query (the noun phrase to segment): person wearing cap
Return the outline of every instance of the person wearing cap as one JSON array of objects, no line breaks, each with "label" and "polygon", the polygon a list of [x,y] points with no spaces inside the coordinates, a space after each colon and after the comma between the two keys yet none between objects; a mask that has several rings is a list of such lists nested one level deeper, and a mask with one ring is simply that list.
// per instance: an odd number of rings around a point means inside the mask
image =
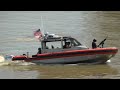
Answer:
[{"label": "person wearing cap", "polygon": [[96,44],[97,40],[95,39],[93,39],[92,46],[93,49],[97,48],[97,45]]}]

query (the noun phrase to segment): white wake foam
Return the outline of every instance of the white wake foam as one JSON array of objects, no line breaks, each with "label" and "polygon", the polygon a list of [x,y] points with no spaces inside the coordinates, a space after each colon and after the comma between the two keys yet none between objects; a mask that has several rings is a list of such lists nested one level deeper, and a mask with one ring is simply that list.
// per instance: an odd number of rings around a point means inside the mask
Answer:
[{"label": "white wake foam", "polygon": [[3,57],[5,56],[0,56],[0,66],[5,66],[5,65],[9,66],[20,65],[26,66],[31,65],[35,65],[35,63],[28,62],[22,61],[24,60],[18,61],[12,61],[12,56],[10,54],[9,56],[7,55],[8,56]]},{"label": "white wake foam", "polygon": [[112,61],[110,60],[106,61],[109,63]]},{"label": "white wake foam", "polygon": [[5,61],[5,58],[2,56],[0,56],[0,63]]}]

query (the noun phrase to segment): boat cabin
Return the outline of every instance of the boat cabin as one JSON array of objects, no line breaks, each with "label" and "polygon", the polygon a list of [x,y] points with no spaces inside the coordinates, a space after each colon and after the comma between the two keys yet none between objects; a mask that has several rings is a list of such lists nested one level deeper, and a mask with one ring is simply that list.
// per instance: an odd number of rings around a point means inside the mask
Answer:
[{"label": "boat cabin", "polygon": [[76,50],[85,49],[89,49],[85,46],[84,46],[79,42],[75,39],[71,37],[64,37],[52,35],[47,35],[47,37],[43,37],[45,38],[41,41],[41,53],[59,52],[71,50]]}]

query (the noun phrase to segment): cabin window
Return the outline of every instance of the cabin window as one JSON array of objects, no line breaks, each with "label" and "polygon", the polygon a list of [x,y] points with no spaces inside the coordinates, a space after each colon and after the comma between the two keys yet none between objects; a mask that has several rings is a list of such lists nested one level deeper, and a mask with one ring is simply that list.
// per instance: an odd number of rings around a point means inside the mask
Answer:
[{"label": "cabin window", "polygon": [[72,46],[77,46],[81,45],[81,43],[74,39],[72,39],[71,42]]},{"label": "cabin window", "polygon": [[52,49],[61,48],[61,41],[56,41],[58,42],[48,42],[47,41],[46,46],[48,49]]}]

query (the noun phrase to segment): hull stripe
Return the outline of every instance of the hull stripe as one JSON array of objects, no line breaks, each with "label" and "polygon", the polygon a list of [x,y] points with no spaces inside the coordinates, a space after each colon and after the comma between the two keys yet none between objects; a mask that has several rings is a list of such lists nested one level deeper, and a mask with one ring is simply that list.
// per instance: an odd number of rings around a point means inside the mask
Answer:
[{"label": "hull stripe", "polygon": [[[96,54],[91,54],[85,55],[87,54],[80,55],[82,54],[77,54],[75,55],[68,55],[64,56],[66,55],[62,56],[55,56],[47,57],[47,56],[43,58],[44,57],[38,57],[26,59],[25,61],[29,61],[38,60],[44,60],[48,59],[51,60],[49,59],[62,58],[66,58],[79,56],[91,56]],[[109,54],[115,55],[117,53],[106,53],[102,54],[104,53],[98,53],[100,54],[107,55],[111,55]],[[97,53],[96,55],[98,55]]]},{"label": "hull stripe", "polygon": [[[73,57],[80,56],[89,56],[101,54],[102,56],[102,54],[105,55],[111,55],[109,54],[114,55],[117,53],[118,49],[116,48],[98,48],[96,49],[81,50],[76,50],[61,52],[57,52],[51,53],[39,54],[35,56],[37,57],[28,58],[22,59],[29,62],[35,60],[44,60],[48,59],[63,58]],[[15,57],[14,56],[13,60],[20,60],[20,56],[19,58]]]}]

